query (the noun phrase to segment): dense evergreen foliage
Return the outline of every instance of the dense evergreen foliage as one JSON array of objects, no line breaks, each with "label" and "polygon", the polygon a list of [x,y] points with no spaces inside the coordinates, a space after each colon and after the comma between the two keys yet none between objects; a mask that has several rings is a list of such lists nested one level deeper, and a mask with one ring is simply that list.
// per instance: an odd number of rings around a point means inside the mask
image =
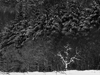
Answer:
[{"label": "dense evergreen foliage", "polygon": [[[79,0],[0,0],[0,13],[1,17],[0,26],[2,27],[0,31],[0,70],[5,71],[38,71],[52,71],[57,70],[74,69],[82,70],[91,69],[100,69],[99,65],[100,59],[100,46],[99,48],[100,42],[99,36],[100,32],[100,1],[98,0],[93,0],[88,2],[87,0],[82,0],[79,4]],[[82,3],[86,3],[89,5],[82,5]],[[4,18],[4,16],[8,18],[2,20],[2,18]],[[10,17],[11,17],[11,19],[7,19]],[[2,15],[3,13],[5,15],[3,16]]]}]

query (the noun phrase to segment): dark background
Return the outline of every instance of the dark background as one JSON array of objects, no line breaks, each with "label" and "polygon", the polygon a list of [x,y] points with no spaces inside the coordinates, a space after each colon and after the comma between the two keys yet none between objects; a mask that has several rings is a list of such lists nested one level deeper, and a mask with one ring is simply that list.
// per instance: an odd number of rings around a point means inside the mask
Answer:
[{"label": "dark background", "polygon": [[[0,0],[0,31],[6,33],[0,33],[0,39],[1,37],[0,44],[0,70],[3,71],[9,72],[10,71],[17,71],[21,72],[32,71],[52,71],[56,70],[58,71],[65,70],[65,64],[63,64],[62,59],[58,56],[57,55],[60,51],[65,60],[70,61],[72,57],[74,57],[76,55],[76,51],[78,51],[81,53],[76,57],[80,59],[79,61],[75,59],[74,58],[74,62],[70,63],[70,65],[68,65],[68,69],[74,70],[72,69],[81,70],[89,70],[93,69],[95,70],[100,69],[99,64],[100,66],[100,34],[100,27],[99,29],[100,23],[100,10],[99,10],[95,7],[96,8],[91,7],[91,4],[94,0],[48,0],[32,0],[33,7],[27,9],[27,3],[25,0],[26,6],[24,11],[24,7],[20,6],[25,4],[24,3],[22,0],[22,5],[20,1],[18,2],[15,0],[8,0],[10,1],[4,0]],[[50,14],[52,14],[51,19],[53,15],[54,16],[55,16],[55,11],[58,10],[58,8],[60,12],[60,6],[60,4],[62,8],[61,9],[63,9],[67,11],[72,11],[78,14],[78,18],[76,15],[74,16],[72,12],[68,13],[69,14],[73,15],[72,16],[68,18],[65,17],[65,19],[61,18],[63,14],[64,16],[66,13],[59,14],[57,13],[56,15],[60,15],[60,19],[63,21],[72,20],[70,21],[74,22],[73,17],[77,18],[79,23],[80,21],[79,17],[83,17],[82,16],[82,15],[79,16],[78,9],[75,9],[76,8],[78,8],[78,6],[82,8],[81,10],[85,9],[86,8],[90,8],[91,10],[83,10],[88,14],[83,15],[84,16],[87,18],[87,16],[91,19],[87,20],[84,21],[90,21],[88,22],[92,24],[87,24],[83,25],[83,31],[78,31],[79,27],[80,29],[80,24],[76,22],[76,26],[78,24],[77,28],[76,29],[72,29],[73,28],[73,26],[71,25],[67,26],[69,27],[59,26],[63,24],[60,21],[59,25],[60,24],[57,28],[55,25],[54,29],[52,24],[50,29],[49,29],[47,25],[48,25],[45,21],[50,19],[51,20],[48,16]],[[35,29],[33,33],[28,35],[29,40],[25,41],[26,37],[27,38],[21,31],[21,30],[28,29],[28,25],[34,26],[33,29]],[[70,4],[75,7],[74,10],[72,10],[73,8],[69,10],[62,6],[67,1],[69,1]],[[71,51],[67,51],[68,55],[65,54],[66,49],[63,47],[67,45],[68,44],[71,49]],[[64,33],[62,32],[65,27],[65,29],[69,28],[68,30],[69,31]],[[35,41],[32,40],[33,36],[33,34],[35,35],[36,39]],[[34,25],[36,21],[40,22],[36,24],[36,30]],[[16,32],[20,33],[17,35],[12,35]],[[5,31],[7,30],[2,28],[7,27],[9,31]],[[39,35],[37,34],[41,31],[44,32]],[[46,19],[44,16],[40,16],[45,14],[44,13],[46,14]],[[99,5],[99,0],[95,0]],[[97,16],[89,17],[89,16],[91,15],[95,15]],[[70,32],[70,28],[73,32],[71,34]],[[93,27],[93,29],[90,29],[89,26]],[[57,5],[57,9],[55,10],[55,9]],[[35,19],[38,17],[39,17],[39,19]],[[14,23],[14,24],[11,22],[12,20]],[[85,34],[89,34],[87,35],[85,37]],[[24,42],[24,43],[22,46],[21,44]],[[75,4],[72,2],[75,1]],[[46,29],[47,26],[47,31],[45,31]],[[56,19],[52,20],[55,21],[55,20]],[[93,23],[90,22],[93,21]],[[97,23],[94,22],[98,21],[97,22]],[[68,59],[65,58],[68,57]],[[93,12],[91,11],[92,10],[93,10]],[[40,18],[42,17],[43,19]],[[47,32],[48,30],[48,34]]]}]

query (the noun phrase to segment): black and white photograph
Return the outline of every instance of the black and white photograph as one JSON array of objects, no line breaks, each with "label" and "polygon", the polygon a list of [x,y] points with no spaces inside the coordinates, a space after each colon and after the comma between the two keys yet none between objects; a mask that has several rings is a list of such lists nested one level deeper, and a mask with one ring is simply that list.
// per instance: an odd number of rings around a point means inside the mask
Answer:
[{"label": "black and white photograph", "polygon": [[100,75],[100,0],[0,0],[0,75]]}]

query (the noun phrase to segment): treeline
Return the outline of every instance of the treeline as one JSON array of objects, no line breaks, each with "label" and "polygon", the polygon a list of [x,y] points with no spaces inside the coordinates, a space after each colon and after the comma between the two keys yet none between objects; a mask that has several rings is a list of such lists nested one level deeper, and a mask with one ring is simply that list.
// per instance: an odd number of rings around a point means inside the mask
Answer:
[{"label": "treeline", "polygon": [[[93,39],[97,39],[96,43],[99,43],[99,38],[100,18],[100,1],[94,0],[87,6],[87,5],[83,7],[82,5],[83,1],[80,3],[76,0],[25,0],[1,0],[0,3],[2,4],[2,8],[0,8],[1,11],[4,12],[14,13],[14,19],[10,21],[6,24],[5,25],[0,34],[1,41],[0,44],[0,70],[5,71],[36,71],[34,70],[45,71],[64,70],[66,69],[65,65],[65,61],[68,65],[67,69],[81,69],[79,70],[86,69],[97,69],[97,68],[99,64],[100,57],[99,56],[100,51],[98,49],[95,53],[95,51],[92,38]],[[71,51],[65,48],[63,47],[67,44],[72,47]],[[77,51],[81,53],[77,57]],[[92,51],[91,48],[91,44],[90,43],[92,40]],[[81,60],[77,61],[78,57]],[[63,61],[61,57],[63,57],[64,61],[63,63]],[[87,48],[86,44],[90,47]],[[61,56],[58,56],[60,52]],[[99,48],[97,45],[97,49]]]}]

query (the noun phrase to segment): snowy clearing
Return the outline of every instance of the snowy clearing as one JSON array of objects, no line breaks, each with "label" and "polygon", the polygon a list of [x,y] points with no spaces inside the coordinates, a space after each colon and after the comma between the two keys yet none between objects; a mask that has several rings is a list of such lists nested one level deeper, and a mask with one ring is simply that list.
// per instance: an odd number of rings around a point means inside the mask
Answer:
[{"label": "snowy clearing", "polygon": [[20,73],[12,72],[10,73],[0,72],[0,75],[100,75],[100,71],[99,70],[97,71],[92,70],[90,71],[79,71],[73,70],[75,71],[65,71],[55,72],[57,71],[53,72],[30,72]]}]

